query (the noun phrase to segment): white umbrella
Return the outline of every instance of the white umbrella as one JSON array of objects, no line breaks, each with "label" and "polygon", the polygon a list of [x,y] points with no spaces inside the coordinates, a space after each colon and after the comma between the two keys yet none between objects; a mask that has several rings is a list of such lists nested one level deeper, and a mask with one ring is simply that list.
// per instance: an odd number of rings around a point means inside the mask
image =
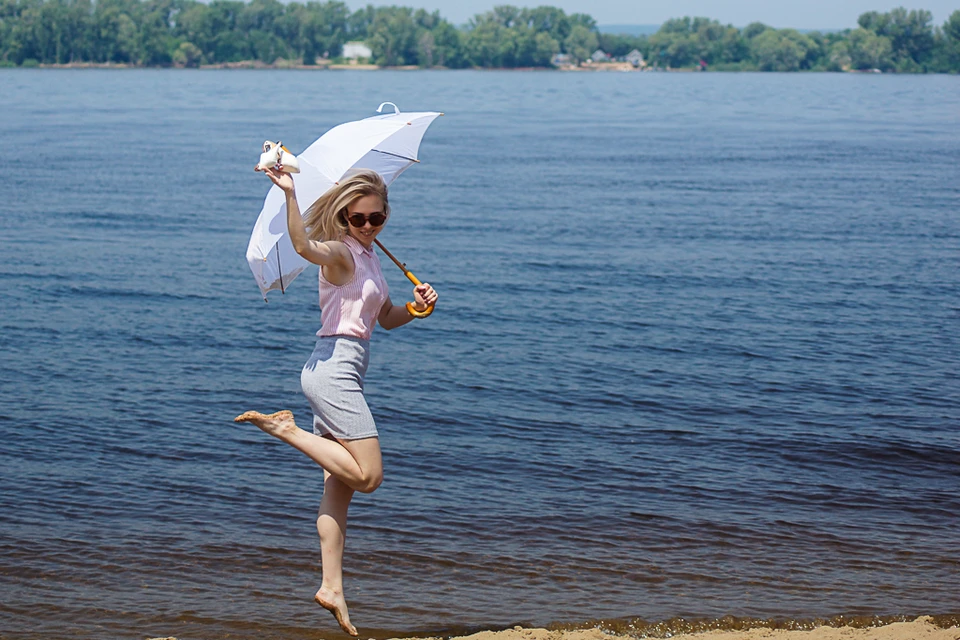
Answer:
[{"label": "white umbrella", "polygon": [[[395,104],[386,101],[376,110],[379,114],[387,104],[393,106],[394,113],[341,124],[328,131],[298,156],[300,173],[293,176],[302,212],[353,169],[367,169],[376,171],[388,185],[407,168],[416,162],[422,136],[440,112],[420,112],[402,113]],[[310,263],[296,253],[287,233],[285,197],[282,190],[274,184],[268,193],[253,230],[246,254],[247,260],[264,298],[269,290],[284,290]]]}]

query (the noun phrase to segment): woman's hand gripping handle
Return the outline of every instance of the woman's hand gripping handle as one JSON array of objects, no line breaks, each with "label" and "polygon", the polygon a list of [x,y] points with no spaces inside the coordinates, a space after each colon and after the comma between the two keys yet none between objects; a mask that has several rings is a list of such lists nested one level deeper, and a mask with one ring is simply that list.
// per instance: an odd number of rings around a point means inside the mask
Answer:
[{"label": "woman's hand gripping handle", "polygon": [[433,313],[438,296],[438,294],[429,283],[422,283],[411,273],[407,270],[406,274],[408,278],[416,285],[413,291],[416,303],[407,303],[406,308],[409,314],[416,318],[424,318]]}]

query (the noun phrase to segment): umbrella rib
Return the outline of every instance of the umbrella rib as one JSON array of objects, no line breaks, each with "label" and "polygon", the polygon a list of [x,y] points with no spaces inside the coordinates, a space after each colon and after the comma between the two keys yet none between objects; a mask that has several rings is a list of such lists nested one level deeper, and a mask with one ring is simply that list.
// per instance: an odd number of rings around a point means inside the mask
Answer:
[{"label": "umbrella rib", "polygon": [[407,160],[413,162],[421,162],[415,158],[411,158],[397,154],[377,149],[373,149],[373,151],[387,155]]},{"label": "umbrella rib", "polygon": [[279,244],[278,242],[275,246],[277,251],[278,261],[278,270],[281,289],[282,294],[285,294],[285,291],[282,276],[282,270],[280,262],[280,257]]}]

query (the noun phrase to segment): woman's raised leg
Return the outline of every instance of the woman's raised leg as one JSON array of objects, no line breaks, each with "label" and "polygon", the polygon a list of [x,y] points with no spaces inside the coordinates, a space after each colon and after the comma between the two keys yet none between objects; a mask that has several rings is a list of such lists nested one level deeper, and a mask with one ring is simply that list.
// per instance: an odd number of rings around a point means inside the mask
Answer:
[{"label": "woman's raised leg", "polygon": [[374,491],[382,481],[382,464],[378,438],[374,437],[358,440],[341,442],[321,437],[299,428],[295,423],[292,412],[285,410],[267,415],[254,411],[249,411],[235,418],[234,422],[251,422],[267,433],[285,442],[302,452],[349,487],[355,490],[367,493]]},{"label": "woman's raised leg", "polygon": [[322,559],[322,584],[314,597],[315,601],[334,615],[341,628],[347,633],[354,636],[358,635],[356,628],[351,624],[343,591],[342,564],[347,522],[347,513],[354,491],[335,476],[325,471],[324,491],[317,520],[317,528],[320,539]]}]

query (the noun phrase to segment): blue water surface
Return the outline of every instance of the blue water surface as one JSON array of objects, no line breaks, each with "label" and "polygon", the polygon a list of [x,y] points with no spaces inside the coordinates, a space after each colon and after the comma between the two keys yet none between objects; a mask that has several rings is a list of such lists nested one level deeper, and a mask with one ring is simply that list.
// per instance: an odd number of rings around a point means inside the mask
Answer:
[{"label": "blue water surface", "polygon": [[[310,423],[298,376],[319,326],[315,269],[264,304],[243,255],[269,183],[251,170],[263,139],[279,139],[298,152],[334,124],[367,116],[385,99],[407,110],[444,110],[425,136],[419,159],[390,189],[394,214],[380,239],[442,296],[433,317],[375,337],[366,395],[380,427],[387,479],[376,493],[354,499],[345,561],[347,602],[363,637],[443,634],[482,628],[606,619],[743,616],[795,618],[959,612],[957,534],[960,523],[960,85],[957,77],[826,74],[716,74],[110,70],[0,70],[0,269],[3,313],[0,319],[0,611],[9,637],[102,637],[312,638],[337,636],[332,617],[311,602],[321,577],[314,521],[322,489],[322,471],[301,454],[232,417],[248,409],[292,409],[303,427]],[[395,302],[407,299],[410,284],[384,259]]]}]

